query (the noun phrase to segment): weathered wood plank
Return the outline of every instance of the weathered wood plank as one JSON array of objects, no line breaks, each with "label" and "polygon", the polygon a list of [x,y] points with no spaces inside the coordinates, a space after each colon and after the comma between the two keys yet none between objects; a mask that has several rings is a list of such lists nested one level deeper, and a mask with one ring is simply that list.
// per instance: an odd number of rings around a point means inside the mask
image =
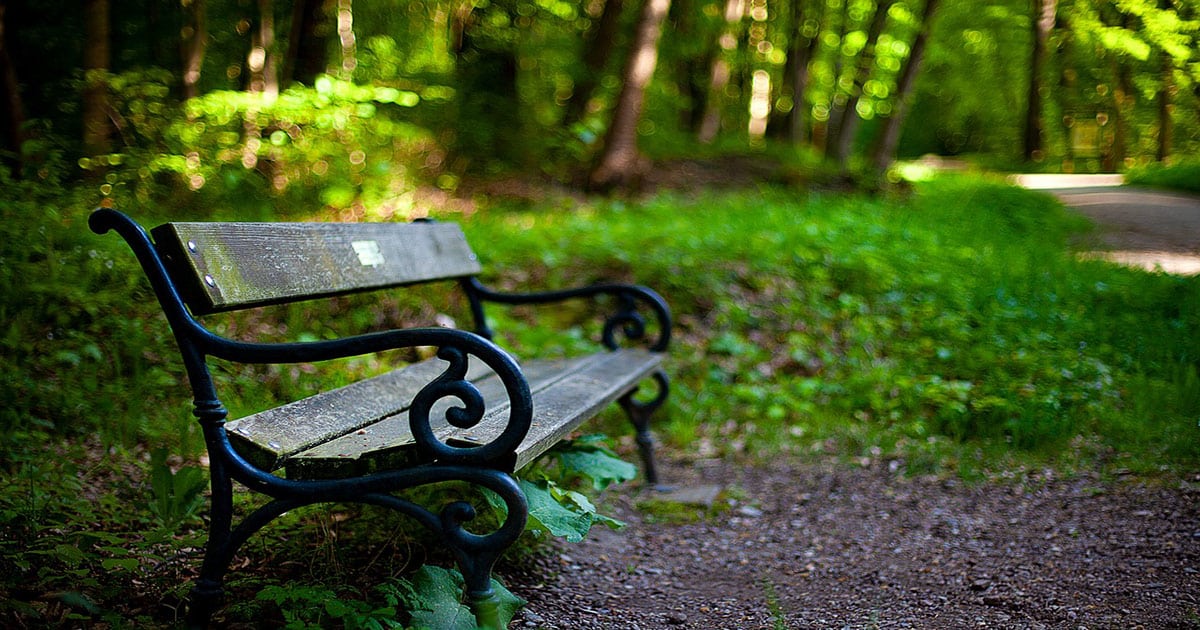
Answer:
[{"label": "weathered wood plank", "polygon": [[[364,427],[345,432],[343,436],[314,446],[290,458],[287,462],[289,477],[320,478],[345,477],[366,474],[380,470],[415,464],[413,449],[414,441],[407,411],[402,411]],[[435,436],[442,441],[452,440],[462,446],[485,443],[498,435],[498,431],[490,432],[458,429],[444,422],[445,410],[457,402],[453,399],[445,399],[436,404],[430,414]],[[532,392],[575,370],[575,365],[587,359],[563,359],[532,362],[521,367]],[[470,372],[467,377],[476,385],[488,407],[487,412],[508,408],[508,400],[502,382],[484,365],[479,370]]]},{"label": "weathered wood plank", "polygon": [[[368,379],[229,422],[226,427],[234,447],[241,455],[262,468],[273,470],[281,466],[288,457],[303,450],[360,429],[407,408],[417,392],[443,372],[448,364],[440,359],[433,358]],[[482,378],[492,371],[473,356],[468,368],[468,378]]]},{"label": "weathered wood plank", "polygon": [[155,227],[152,233],[157,246],[168,259],[190,309],[198,314],[474,275],[481,269],[458,224],[450,223],[171,223]]},{"label": "weathered wood plank", "polygon": [[[528,362],[521,365],[533,395],[533,418],[529,432],[516,452],[516,469],[522,468],[603,408],[634,388],[660,365],[663,355],[642,350],[622,350],[566,360]],[[289,476],[312,477],[335,477],[359,475],[414,463],[413,444],[407,412],[400,412],[299,453],[287,461]],[[489,405],[483,419],[477,426],[463,430],[441,423],[435,426],[435,434],[443,441],[465,445],[486,443],[502,432],[508,421],[509,403],[499,380],[490,375],[475,382]]]},{"label": "weathered wood plank", "polygon": [[[593,355],[583,367],[534,394],[534,419],[530,431],[517,450],[515,470],[521,469],[564,438],[585,421],[591,418],[603,408],[635,388],[639,382],[653,373],[661,363],[662,355],[638,349]],[[477,429],[487,431],[488,423],[495,421],[504,422],[505,413],[486,416]]]}]

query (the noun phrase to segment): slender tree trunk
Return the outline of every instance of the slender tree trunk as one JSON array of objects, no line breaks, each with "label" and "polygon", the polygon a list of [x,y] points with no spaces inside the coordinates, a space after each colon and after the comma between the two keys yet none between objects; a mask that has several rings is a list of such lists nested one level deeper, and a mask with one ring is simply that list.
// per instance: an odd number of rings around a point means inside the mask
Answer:
[{"label": "slender tree trunk", "polygon": [[1046,49],[1048,38],[1054,24],[1058,0],[1033,0],[1032,31],[1033,37],[1028,98],[1024,133],[1023,158],[1028,161],[1041,159],[1044,149],[1042,110],[1042,76],[1046,58]]},{"label": "slender tree trunk", "polygon": [[465,3],[465,9],[456,16],[454,29],[458,40],[455,48],[457,84],[456,96],[457,120],[453,149],[455,168],[465,170],[472,164],[491,159],[517,165],[529,163],[529,143],[522,139],[523,120],[518,82],[519,74],[519,60],[513,39],[505,37],[489,25],[493,23],[513,23],[518,15],[518,3],[513,0],[493,0],[489,5],[476,8],[472,3]]},{"label": "slender tree trunk", "polygon": [[7,36],[8,24],[5,19],[7,10],[6,0],[0,0],[0,114],[3,118],[3,128],[0,132],[0,149],[9,155],[3,160],[10,163],[10,170],[14,177],[20,179],[22,170],[22,145],[25,139],[24,125],[25,121],[24,108],[19,89],[16,70],[8,51]]},{"label": "slender tree trunk", "polygon": [[624,1],[620,0],[606,0],[600,15],[588,36],[584,46],[583,67],[571,95],[565,104],[564,123],[570,125],[584,118],[589,102],[615,48]]},{"label": "slender tree trunk", "polygon": [[857,111],[857,105],[861,97],[864,86],[869,78],[876,59],[875,48],[886,23],[888,11],[895,0],[880,0],[868,28],[867,39],[863,48],[859,53],[854,72],[852,86],[845,105],[841,110],[841,116],[836,125],[836,135],[829,139],[826,155],[844,168],[847,163],[857,124],[861,119]]},{"label": "slender tree trunk", "polygon": [[255,26],[251,32],[251,49],[247,59],[247,65],[250,75],[248,91],[263,94],[268,101],[274,100],[279,94],[279,82],[275,59],[274,42],[275,37],[273,4],[271,0],[258,0],[258,18]]},{"label": "slender tree trunk", "polygon": [[637,145],[637,129],[644,102],[645,90],[653,75],[657,62],[659,41],[663,24],[670,7],[670,0],[645,0],[637,25],[632,47],[623,73],[624,81],[597,167],[590,174],[589,181],[591,188],[599,190],[610,190],[616,187],[631,185],[640,174],[642,160]]},{"label": "slender tree trunk", "polygon": [[1158,139],[1156,157],[1157,161],[1164,162],[1170,157],[1173,136],[1172,113],[1173,106],[1171,100],[1172,93],[1174,89],[1174,67],[1170,55],[1161,52],[1162,74],[1160,86],[1157,96],[1158,120]]},{"label": "slender tree trunk", "polygon": [[182,82],[182,95],[185,100],[199,96],[199,86],[208,38],[206,7],[205,0],[184,0],[183,6],[184,14],[184,24],[181,34]]},{"label": "slender tree trunk", "polygon": [[284,66],[283,76],[286,82],[296,82],[311,85],[318,75],[325,73],[327,69],[327,50],[330,31],[330,12],[327,6],[327,0],[295,0],[293,11],[288,51]]},{"label": "slender tree trunk", "polygon": [[[803,8],[803,0],[792,0],[786,12],[776,13],[775,18],[781,25],[781,30],[789,41],[781,82],[772,85],[773,90],[777,90],[779,96],[772,98],[773,103],[785,97],[791,99],[793,95],[792,82],[794,75],[795,47],[800,38]],[[766,135],[772,139],[783,140],[790,136],[791,119],[796,107],[793,102],[793,107],[784,112],[774,105],[769,109]]]},{"label": "slender tree trunk", "polygon": [[100,155],[111,152],[111,127],[108,111],[106,75],[110,66],[110,17],[108,0],[85,0],[85,37],[83,67],[85,74],[85,87],[83,95],[83,149],[86,155]]},{"label": "slender tree trunk", "polygon": [[872,162],[876,171],[881,172],[887,169],[895,157],[904,121],[911,105],[913,88],[920,69],[939,0],[926,0],[921,19],[921,26],[910,49],[909,56],[905,61],[897,81],[895,103],[892,114],[884,120],[883,128],[877,137],[872,152]]},{"label": "slender tree trunk", "polygon": [[828,103],[828,114],[824,121],[820,121],[813,126],[813,145],[823,150],[828,150],[828,146],[837,133],[837,122],[841,116],[841,110],[844,105],[844,95],[838,91],[838,85],[842,72],[844,60],[844,56],[840,51],[846,37],[850,31],[850,2],[843,0],[838,29],[838,51],[834,53],[835,60],[833,65],[832,74],[834,84]]},{"label": "slender tree trunk", "polygon": [[[705,73],[711,65],[709,54],[703,51],[698,54],[682,54],[677,56],[675,71],[678,90],[684,97],[679,110],[681,128],[694,135],[698,132],[706,104],[706,92]],[[668,20],[673,23],[672,36],[678,41],[694,40],[705,37],[697,22],[698,8],[695,0],[674,0]]]},{"label": "slender tree trunk", "polygon": [[726,0],[724,17],[726,25],[719,38],[719,47],[713,59],[711,69],[704,114],[697,135],[699,141],[706,144],[713,141],[720,129],[726,89],[729,85],[731,77],[731,68],[727,58],[728,54],[736,48],[737,40],[737,31],[745,11],[744,0]]},{"label": "slender tree trunk", "polygon": [[1134,101],[1134,89],[1131,72],[1127,64],[1121,62],[1121,60],[1114,55],[1112,63],[1115,77],[1115,86],[1112,92],[1113,96],[1113,115],[1109,121],[1112,126],[1111,136],[1112,140],[1111,148],[1102,156],[1103,168],[1109,171],[1116,171],[1123,164],[1128,153],[1129,131],[1133,115]]},{"label": "slender tree trunk", "polygon": [[340,70],[343,79],[349,80],[357,66],[357,54],[356,39],[353,28],[353,5],[352,0],[338,0],[336,21],[341,53],[341,65]]},{"label": "slender tree trunk", "polygon": [[793,144],[800,145],[810,142],[809,130],[811,109],[806,97],[811,62],[819,48],[821,24],[824,20],[827,2],[818,2],[814,28],[810,36],[806,30],[807,19],[801,15],[795,41],[795,52],[788,55],[789,59],[795,55],[792,80],[792,94],[794,106],[790,117],[790,139]]}]

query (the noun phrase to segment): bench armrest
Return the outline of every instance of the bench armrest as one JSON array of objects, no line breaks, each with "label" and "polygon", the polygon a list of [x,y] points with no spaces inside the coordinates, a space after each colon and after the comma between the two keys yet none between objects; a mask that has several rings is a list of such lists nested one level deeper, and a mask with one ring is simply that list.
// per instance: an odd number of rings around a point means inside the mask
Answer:
[{"label": "bench armrest", "polygon": [[[658,333],[649,346],[650,351],[665,352],[669,345],[671,334],[671,316],[669,306],[658,293],[644,286],[624,284],[604,284],[564,290],[524,293],[509,293],[494,291],[481,284],[476,278],[472,277],[464,281],[474,309],[476,321],[484,325],[481,301],[513,305],[532,304],[546,304],[579,298],[592,298],[603,295],[614,296],[618,302],[616,312],[607,318],[604,324],[602,342],[611,350],[620,346],[616,338],[618,331],[629,340],[642,340],[646,334],[646,319],[639,311],[639,305],[648,308],[656,321]],[[490,336],[491,331],[486,329],[480,331],[486,336]]]}]

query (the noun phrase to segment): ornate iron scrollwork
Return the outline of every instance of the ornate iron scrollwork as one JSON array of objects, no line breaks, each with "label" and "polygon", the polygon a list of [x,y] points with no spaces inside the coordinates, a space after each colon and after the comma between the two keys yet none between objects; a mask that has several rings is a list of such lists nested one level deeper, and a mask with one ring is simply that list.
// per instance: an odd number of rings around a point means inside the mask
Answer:
[{"label": "ornate iron scrollwork", "polygon": [[[470,353],[456,346],[444,346],[439,349],[437,356],[448,363],[447,370],[417,393],[409,410],[410,428],[419,450],[437,460],[446,462],[487,464],[513,452],[524,438],[532,418],[532,402],[525,382],[518,373],[507,373],[503,364],[496,363],[481,353]],[[463,447],[451,445],[438,439],[433,430],[431,412],[438,401],[448,398],[456,399],[462,404],[445,410],[445,422],[460,429],[469,429],[477,426],[484,418],[486,407],[482,394],[467,378],[469,354],[475,354],[498,373],[508,392],[510,403],[508,421],[500,435],[483,445]]]},{"label": "ornate iron scrollwork", "polygon": [[545,304],[578,298],[590,298],[603,295],[613,295],[617,301],[617,311],[605,320],[601,341],[609,349],[619,348],[617,330],[628,340],[639,341],[646,337],[647,321],[638,308],[643,306],[653,314],[658,334],[648,345],[651,351],[664,352],[669,345],[671,330],[670,311],[662,297],[652,290],[643,286],[622,284],[606,284],[559,291],[532,293],[503,293],[494,291],[484,286],[475,278],[469,278],[464,284],[472,304],[477,330],[486,336],[489,331],[483,316],[482,300],[511,305],[528,304]]}]

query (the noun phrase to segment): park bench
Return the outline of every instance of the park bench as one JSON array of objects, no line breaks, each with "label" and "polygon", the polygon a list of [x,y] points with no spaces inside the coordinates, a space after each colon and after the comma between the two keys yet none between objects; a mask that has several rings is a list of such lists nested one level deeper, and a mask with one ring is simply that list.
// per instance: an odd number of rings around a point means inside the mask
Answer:
[{"label": "park bench", "polygon": [[[451,223],[167,223],[148,232],[123,213],[101,208],[90,216],[90,228],[100,235],[114,229],[133,249],[159,301],[177,341],[194,396],[194,410],[207,444],[212,491],[209,535],[199,576],[189,595],[189,624],[206,626],[223,599],[223,579],[234,554],[251,535],[288,510],[319,502],[356,502],[386,507],[411,516],[448,545],[465,579],[465,597],[482,626],[498,626],[498,598],[491,585],[490,573],[499,555],[520,537],[528,516],[528,503],[513,474],[616,400],[633,422],[648,484],[657,483],[648,422],[667,396],[668,382],[659,365],[670,338],[670,311],[659,295],[641,286],[614,284],[520,295],[490,290],[479,281],[480,266],[458,225]],[[434,327],[367,332],[339,339],[280,343],[233,339],[213,333],[202,320],[216,313],[427,283],[444,280],[465,292],[475,330]],[[210,369],[210,359],[257,364],[310,363],[403,348],[436,348],[436,356],[352,384],[230,421]],[[549,304],[581,298],[611,308],[600,335],[606,351],[569,358],[518,362],[493,342],[484,304]],[[463,526],[477,514],[472,505],[448,497],[441,509],[426,507],[404,497],[405,490],[454,480],[489,489],[502,499],[508,511],[494,531],[478,535]],[[264,504],[234,524],[233,481],[267,497]],[[644,380],[653,381],[656,389],[650,400],[633,395]]]}]

